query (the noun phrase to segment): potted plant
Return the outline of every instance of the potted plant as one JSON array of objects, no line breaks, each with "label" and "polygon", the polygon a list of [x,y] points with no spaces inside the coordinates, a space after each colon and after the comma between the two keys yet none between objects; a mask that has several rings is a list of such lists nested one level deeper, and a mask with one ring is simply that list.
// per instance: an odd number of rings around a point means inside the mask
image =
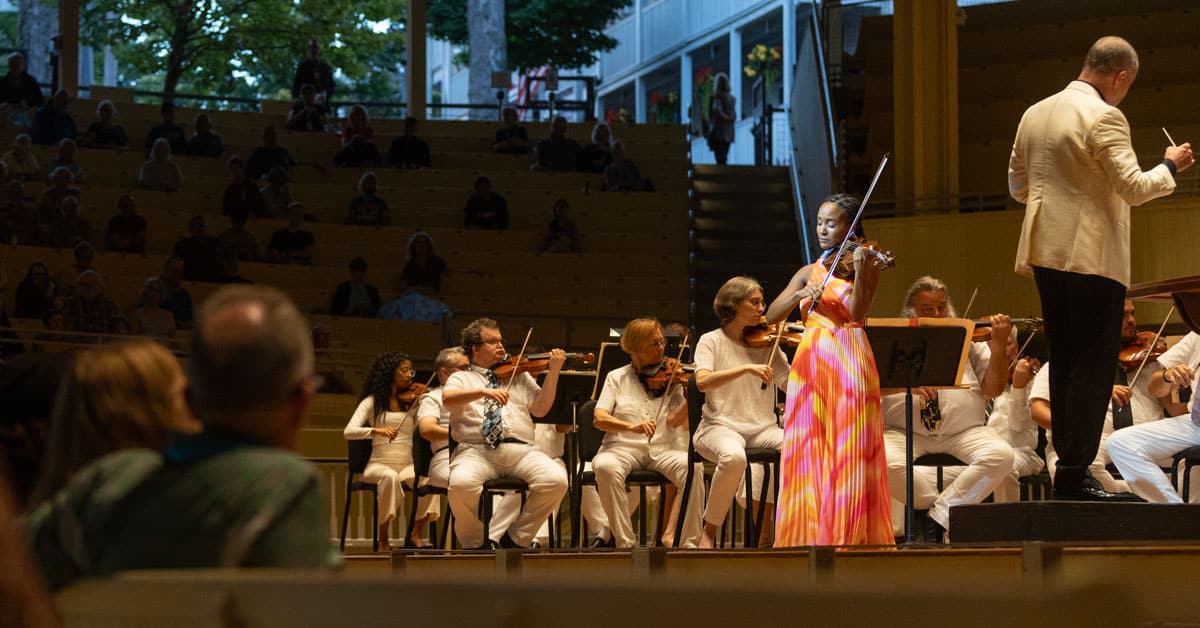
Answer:
[{"label": "potted plant", "polygon": [[753,78],[761,74],[764,81],[767,102],[774,102],[778,99],[775,90],[775,81],[779,77],[782,55],[782,46],[769,47],[763,44],[758,44],[747,55],[748,64],[744,68],[744,73],[748,78]]}]

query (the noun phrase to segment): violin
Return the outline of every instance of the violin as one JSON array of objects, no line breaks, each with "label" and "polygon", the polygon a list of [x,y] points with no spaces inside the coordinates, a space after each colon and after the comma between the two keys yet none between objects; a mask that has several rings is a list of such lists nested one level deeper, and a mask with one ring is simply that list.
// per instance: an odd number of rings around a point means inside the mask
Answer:
[{"label": "violin", "polygon": [[[990,319],[974,320],[975,329],[972,336],[972,342],[983,342],[990,341],[991,337],[991,323]],[[1043,319],[1039,317],[1029,317],[1025,318],[1014,318],[1010,319],[1011,324],[1018,327],[1023,326],[1029,331],[1038,332],[1042,330],[1043,323]]]},{"label": "violin", "polygon": [[1123,345],[1118,354],[1118,361],[1122,369],[1126,372],[1134,372],[1144,362],[1155,359],[1167,351],[1167,343],[1160,335],[1155,343],[1156,333],[1148,331],[1138,332],[1131,341]]},{"label": "violin", "polygon": [[[529,373],[534,376],[549,370],[550,353],[541,353],[522,356],[512,356],[492,367],[494,375],[501,379],[507,379],[521,373]],[[566,353],[566,358],[576,360],[584,364],[592,364],[595,360],[594,353]],[[516,363],[520,358],[520,364]]]},{"label": "violin", "polygon": [[896,257],[892,252],[881,250],[878,242],[868,240],[860,237],[846,240],[844,253],[840,257],[838,265],[834,269],[834,275],[844,280],[848,280],[854,276],[854,262],[853,253],[861,247],[866,251],[872,264],[881,271],[895,266]]},{"label": "violin", "polygon": [[428,385],[420,383],[411,383],[408,388],[396,394],[395,399],[401,411],[406,411],[412,407],[413,403],[428,391]]},{"label": "violin", "polygon": [[785,325],[782,334],[778,334],[779,325],[767,324],[765,317],[756,325],[743,328],[742,341],[745,346],[752,348],[766,348],[775,345],[777,334],[779,338],[779,344],[794,349],[800,344],[804,330],[803,324],[796,322],[790,322]]},{"label": "violin", "polygon": [[667,357],[661,363],[644,367],[639,372],[639,376],[648,388],[652,390],[659,390],[673,383],[686,383],[695,371],[695,364],[682,364],[675,358]]}]

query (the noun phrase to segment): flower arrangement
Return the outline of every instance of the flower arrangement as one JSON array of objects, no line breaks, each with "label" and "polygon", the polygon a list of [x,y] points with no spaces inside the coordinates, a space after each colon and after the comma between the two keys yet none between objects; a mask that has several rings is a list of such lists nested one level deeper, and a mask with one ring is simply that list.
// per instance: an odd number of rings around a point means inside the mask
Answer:
[{"label": "flower arrangement", "polygon": [[655,113],[656,122],[659,124],[670,124],[676,122],[676,116],[679,106],[679,96],[677,92],[670,92],[666,94],[658,92],[654,92],[649,95],[649,100],[652,108]]},{"label": "flower arrangement", "polygon": [[628,123],[629,119],[629,111],[623,107],[618,109],[616,108],[608,109],[605,114],[604,118],[606,123],[610,124],[619,123]]},{"label": "flower arrangement", "polygon": [[696,92],[696,97],[695,101],[700,108],[699,110],[702,120],[708,120],[712,97],[715,87],[715,72],[713,66],[704,66],[695,71],[693,79],[693,85]]},{"label": "flower arrangement", "polygon": [[748,63],[744,68],[744,74],[748,77],[753,78],[760,74],[763,76],[767,94],[773,93],[774,83],[779,74],[782,56],[782,47],[778,45],[773,47],[768,47],[763,44],[757,44],[747,56]]}]

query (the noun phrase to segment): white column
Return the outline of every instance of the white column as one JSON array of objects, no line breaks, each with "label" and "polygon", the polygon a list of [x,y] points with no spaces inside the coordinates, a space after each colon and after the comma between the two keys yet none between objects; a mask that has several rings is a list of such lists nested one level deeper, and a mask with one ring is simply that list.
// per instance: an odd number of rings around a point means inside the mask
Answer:
[{"label": "white column", "polygon": [[730,68],[729,75],[731,91],[736,100],[735,120],[741,120],[740,112],[743,106],[742,99],[742,87],[743,67],[745,63],[742,51],[742,37],[738,26],[730,30],[729,39],[730,50],[729,54]]},{"label": "white column", "polygon": [[635,122],[639,124],[643,124],[647,122],[647,96],[646,91],[645,78],[639,75],[635,80]]},{"label": "white column", "polygon": [[643,59],[642,54],[642,10],[643,0],[635,0],[634,5],[635,41],[635,64],[640,65]]},{"label": "white column", "polygon": [[103,75],[103,85],[108,86],[116,86],[117,82],[118,64],[110,46],[104,46],[104,52]]},{"label": "white column", "polygon": [[426,105],[428,98],[426,41],[427,32],[426,13],[426,0],[410,0],[408,4],[408,19],[406,24],[407,48],[406,89],[407,115],[423,120],[426,116]]},{"label": "white column", "polygon": [[680,90],[680,119],[682,123],[686,125],[690,124],[689,109],[692,105],[692,100],[694,87],[693,82],[693,68],[692,59],[689,53],[685,51],[680,56],[680,71],[681,75]]},{"label": "white column", "polygon": [[782,103],[785,108],[789,106],[792,87],[794,65],[796,57],[796,21],[795,0],[784,0],[782,12],[783,31],[782,52],[782,75],[783,97]]}]

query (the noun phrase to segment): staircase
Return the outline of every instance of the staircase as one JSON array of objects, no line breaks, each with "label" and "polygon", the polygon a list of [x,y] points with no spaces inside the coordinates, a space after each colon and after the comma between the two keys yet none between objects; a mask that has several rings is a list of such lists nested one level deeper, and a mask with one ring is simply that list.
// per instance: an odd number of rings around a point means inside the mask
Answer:
[{"label": "staircase", "polygon": [[797,234],[790,178],[788,168],[696,165],[693,169],[692,185],[693,197],[691,251],[691,310],[693,326],[700,334],[719,326],[711,305],[717,290],[728,279],[736,275],[748,275],[756,278],[763,287],[767,306],[786,285],[793,274],[806,263],[804,250]]}]

